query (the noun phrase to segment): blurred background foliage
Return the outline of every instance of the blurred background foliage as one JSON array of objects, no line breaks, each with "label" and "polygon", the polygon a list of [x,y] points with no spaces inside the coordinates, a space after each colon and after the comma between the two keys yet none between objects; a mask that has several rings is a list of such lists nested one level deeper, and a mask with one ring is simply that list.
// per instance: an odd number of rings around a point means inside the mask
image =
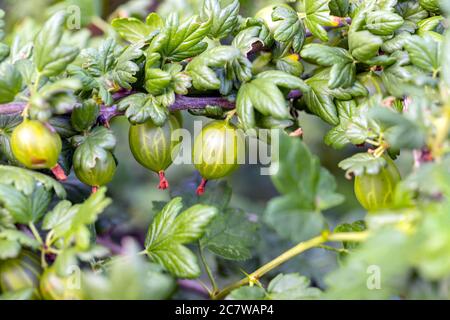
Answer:
[{"label": "blurred background foliage", "polygon": [[[182,17],[198,13],[202,0],[112,0],[67,0],[63,1],[43,0],[0,0],[0,7],[7,12],[7,23],[6,30],[20,33],[24,40],[32,38],[40,25],[55,11],[72,6],[80,7],[82,27],[88,27],[77,32],[80,48],[98,41],[103,33],[114,33],[107,23],[117,16],[132,16],[144,19],[150,11],[156,11],[164,16],[171,12],[178,12]],[[111,235],[113,241],[117,241],[124,235],[134,235],[142,244],[152,217],[159,208],[158,201],[167,201],[170,197],[169,192],[157,189],[157,176],[139,165],[133,157],[128,146],[128,133],[129,123],[125,117],[113,119],[111,124],[118,141],[115,154],[120,162],[113,181],[108,186],[108,193],[114,202],[99,219],[98,232]],[[304,133],[304,140],[314,154],[320,158],[322,166],[326,167],[336,178],[338,192],[345,196],[345,201],[340,205],[325,212],[326,219],[332,223],[331,229],[339,223],[356,221],[363,218],[365,212],[356,200],[353,191],[353,182],[346,179],[343,172],[336,164],[358,151],[356,146],[337,151],[323,143],[323,137],[331,127],[316,117],[303,113],[301,123]],[[277,195],[269,176],[261,176],[259,165],[244,165],[227,179],[233,190],[230,206],[244,209],[252,218],[262,220],[262,215],[269,200]],[[218,278],[219,286],[242,277],[242,270],[251,270],[277,256],[293,244],[280,239],[270,227],[262,225],[259,231],[260,237],[253,258],[244,262],[238,262],[218,259],[211,255],[206,257]],[[324,287],[323,276],[336,267],[336,253],[320,249],[314,249],[301,256],[291,260],[276,270],[273,275],[280,272],[297,272],[311,279],[314,285]],[[192,165],[172,165],[168,170],[167,175],[171,185],[172,193],[180,192],[193,179],[199,179]],[[284,2],[273,0],[241,0],[241,15],[252,16],[260,9],[269,4]],[[396,161],[401,172],[408,172],[413,164],[412,154],[403,151]],[[69,182],[78,193],[69,193],[74,197],[78,194],[82,200],[89,193],[89,189],[79,184],[73,176]],[[184,127],[190,130],[197,118],[184,111]],[[190,293],[179,291],[177,298],[190,298]],[[211,182],[207,187],[213,187],[219,182]]]}]

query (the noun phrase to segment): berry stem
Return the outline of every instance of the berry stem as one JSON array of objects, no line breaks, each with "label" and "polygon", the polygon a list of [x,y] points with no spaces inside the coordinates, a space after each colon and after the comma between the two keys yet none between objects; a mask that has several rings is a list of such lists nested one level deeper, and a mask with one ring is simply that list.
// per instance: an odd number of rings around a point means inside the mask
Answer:
[{"label": "berry stem", "polygon": [[162,170],[158,172],[159,176],[159,184],[158,188],[164,190],[168,188],[169,186],[168,180],[165,178],[165,174],[164,170]]},{"label": "berry stem", "polygon": [[205,191],[206,185],[208,180],[204,178],[202,178],[201,182],[197,188],[196,193],[199,196],[203,195]]},{"label": "berry stem", "polygon": [[58,181],[63,181],[67,180],[67,177],[62,167],[57,163],[54,167],[51,168],[51,170],[54,175]]}]

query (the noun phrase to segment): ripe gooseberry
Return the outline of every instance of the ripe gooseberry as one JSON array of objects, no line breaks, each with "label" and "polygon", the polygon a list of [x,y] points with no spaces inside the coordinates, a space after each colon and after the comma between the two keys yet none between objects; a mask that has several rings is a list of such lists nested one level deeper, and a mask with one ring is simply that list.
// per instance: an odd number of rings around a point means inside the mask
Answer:
[{"label": "ripe gooseberry", "polygon": [[386,156],[386,166],[380,169],[380,171],[376,174],[369,174],[365,173],[355,177],[354,186],[355,194],[357,199],[364,208],[370,212],[387,208],[392,204],[395,188],[397,184],[401,179],[400,173],[392,159]]},{"label": "ripe gooseberry", "polygon": [[155,125],[151,118],[142,124],[132,125],[129,131],[129,139],[130,149],[134,157],[141,165],[150,170],[159,174],[159,189],[165,189],[169,187],[168,181],[165,177],[165,171],[172,163],[178,151],[181,140],[172,140],[172,133],[176,130],[180,128],[180,124],[176,116],[170,115],[164,125],[160,126]]},{"label": "ripe gooseberry", "polygon": [[26,167],[30,169],[50,169],[58,180],[64,180],[67,178],[61,166],[57,163],[60,152],[61,154],[62,144],[60,136],[49,126],[37,120],[30,120],[26,119],[13,130],[11,138],[11,146],[12,152],[15,158]]},{"label": "ripe gooseberry", "polygon": [[82,160],[82,149],[77,148],[74,154],[73,161],[74,172],[80,181],[92,187],[92,192],[95,193],[99,187],[105,185],[110,182],[113,178],[116,170],[116,161],[113,156],[111,152],[105,150],[105,157],[96,157],[94,166],[90,166],[88,162]]},{"label": "ripe gooseberry", "polygon": [[221,178],[228,175],[238,167],[238,156],[241,144],[240,137],[237,132],[235,126],[226,121],[213,121],[204,127],[199,135],[195,138],[192,157],[195,166],[202,176],[202,181],[197,190],[197,194],[200,195],[204,194],[206,184],[208,180]]}]

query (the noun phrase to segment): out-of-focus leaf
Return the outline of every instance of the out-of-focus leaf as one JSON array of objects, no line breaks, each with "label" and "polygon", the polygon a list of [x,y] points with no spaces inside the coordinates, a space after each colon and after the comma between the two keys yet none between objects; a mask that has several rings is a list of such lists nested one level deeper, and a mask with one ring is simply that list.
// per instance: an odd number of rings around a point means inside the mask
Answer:
[{"label": "out-of-focus leaf", "polygon": [[276,276],[269,284],[267,288],[267,294],[266,298],[270,300],[293,300],[316,299],[320,297],[321,293],[320,289],[316,288],[310,287],[310,280],[305,277],[298,274],[293,273],[289,274],[283,274],[281,273]]},{"label": "out-of-focus leaf", "polygon": [[344,260],[342,267],[328,275],[325,280],[329,286],[323,298],[347,299],[360,298],[369,299],[388,299],[400,293],[405,284],[407,278],[410,265],[409,256],[416,250],[408,239],[407,235],[399,231],[390,229],[383,229],[371,236],[366,242],[361,245],[350,255]]},{"label": "out-of-focus leaf", "polygon": [[152,300],[165,299],[169,298],[174,291],[176,286],[176,282],[171,276],[164,272],[160,266],[145,261],[142,257],[138,255],[138,246],[133,242],[129,240],[125,243],[124,250],[124,254],[118,257],[117,260],[112,260],[109,264],[108,268],[102,273],[84,273],[82,279],[82,288],[88,299],[103,300]]},{"label": "out-of-focus leaf", "polygon": [[60,45],[60,43],[63,33],[63,27],[66,17],[64,12],[60,11],[50,18],[39,32],[34,41],[34,52],[33,56],[36,67],[39,73],[46,76],[55,76],[64,71],[68,64],[72,62],[75,59],[79,52],[77,48]]},{"label": "out-of-focus leaf", "polygon": [[425,145],[426,135],[425,128],[423,127],[413,119],[408,118],[408,114],[403,115],[387,108],[380,107],[371,109],[370,114],[371,118],[378,122],[383,128],[386,139],[391,146],[397,149],[418,149]]},{"label": "out-of-focus leaf", "polygon": [[16,94],[20,92],[22,88],[22,77],[19,71],[12,65],[8,63],[4,63],[0,65],[0,103],[6,103],[14,100]]},{"label": "out-of-focus leaf", "polygon": [[321,166],[318,158],[312,155],[305,145],[297,139],[282,135],[280,139],[280,145],[279,158],[273,160],[271,170],[273,170],[272,181],[282,196],[272,199],[269,203],[264,216],[265,221],[271,226],[282,236],[296,242],[302,241],[320,233],[325,227],[325,220],[320,211],[336,205],[343,201],[343,197],[335,192],[336,184],[333,177]]}]

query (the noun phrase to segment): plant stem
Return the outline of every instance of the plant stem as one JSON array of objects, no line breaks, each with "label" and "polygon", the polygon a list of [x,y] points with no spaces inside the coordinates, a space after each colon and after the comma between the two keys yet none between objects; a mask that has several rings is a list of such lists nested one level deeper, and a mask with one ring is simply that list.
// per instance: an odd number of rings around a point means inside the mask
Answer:
[{"label": "plant stem", "polygon": [[44,243],[38,231],[33,222],[30,222],[28,225],[33,235],[40,244],[43,245]]},{"label": "plant stem", "polygon": [[204,266],[206,272],[210,281],[212,288],[212,295],[219,291],[218,288],[217,284],[210,268],[208,264],[204,255],[204,253],[200,243],[198,243],[199,249],[199,254],[202,262]]},{"label": "plant stem", "polygon": [[258,279],[270,271],[296,256],[312,248],[317,247],[326,242],[333,241],[363,241],[367,238],[368,234],[367,232],[350,232],[344,233],[324,234],[300,243],[295,246],[261,267],[246,277],[228,286],[210,297],[215,300],[216,300],[225,298],[231,291],[249,283],[253,284],[257,283]]}]

